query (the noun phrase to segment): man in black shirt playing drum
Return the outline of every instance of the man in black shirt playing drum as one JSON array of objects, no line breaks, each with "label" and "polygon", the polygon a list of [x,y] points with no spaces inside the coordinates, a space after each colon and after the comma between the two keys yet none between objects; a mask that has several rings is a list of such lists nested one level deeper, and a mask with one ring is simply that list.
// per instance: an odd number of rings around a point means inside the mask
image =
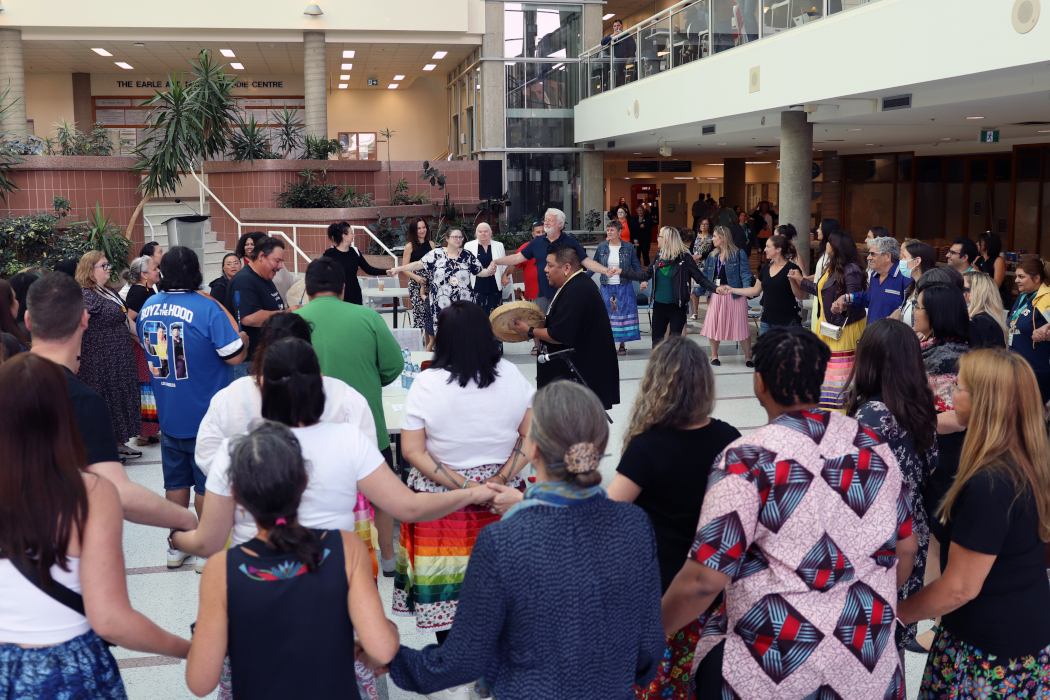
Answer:
[{"label": "man in black shirt playing drum", "polygon": [[[582,271],[582,264],[575,247],[568,241],[556,241],[548,247],[545,271],[550,284],[558,289],[548,309],[545,328],[533,328],[520,318],[511,329],[538,339],[546,346],[541,352],[554,353],[569,349],[575,350],[569,356],[587,386],[595,392],[607,410],[619,402],[619,381],[618,364],[611,326],[604,302],[597,287]],[[537,386],[542,387],[558,379],[578,380],[566,361],[558,357],[537,366]]]}]

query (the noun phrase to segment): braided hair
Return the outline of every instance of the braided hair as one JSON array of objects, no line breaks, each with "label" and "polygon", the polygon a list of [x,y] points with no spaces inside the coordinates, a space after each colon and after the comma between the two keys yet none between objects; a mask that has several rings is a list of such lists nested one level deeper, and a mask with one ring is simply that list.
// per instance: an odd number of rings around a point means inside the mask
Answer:
[{"label": "braided hair", "polygon": [[826,368],[831,356],[831,350],[811,331],[798,326],[775,326],[760,336],[754,347],[753,353],[756,371],[762,378],[769,390],[772,398],[778,405],[787,407],[819,402]]}]

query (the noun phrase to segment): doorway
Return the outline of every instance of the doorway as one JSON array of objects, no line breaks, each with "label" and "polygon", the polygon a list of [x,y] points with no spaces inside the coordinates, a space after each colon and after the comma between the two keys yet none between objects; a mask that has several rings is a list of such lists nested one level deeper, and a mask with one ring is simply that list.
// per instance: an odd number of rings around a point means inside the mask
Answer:
[{"label": "doorway", "polygon": [[661,195],[660,221],[662,226],[670,226],[678,228],[685,228],[689,226],[688,219],[690,207],[686,197],[686,186],[682,184],[661,184]]}]

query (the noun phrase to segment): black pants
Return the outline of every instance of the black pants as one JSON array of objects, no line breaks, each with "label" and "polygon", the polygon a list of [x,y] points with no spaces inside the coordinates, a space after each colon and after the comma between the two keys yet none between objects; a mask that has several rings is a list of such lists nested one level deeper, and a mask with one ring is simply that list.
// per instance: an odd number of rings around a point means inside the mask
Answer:
[{"label": "black pants", "polygon": [[[488,315],[502,304],[502,293],[497,291],[493,293],[475,293],[476,302]],[[503,345],[501,341],[498,341],[500,355],[503,355]]]},{"label": "black pants", "polygon": [[679,335],[685,326],[687,313],[685,308],[676,304],[663,303],[654,301],[652,317],[652,342],[653,348],[662,341],[669,325],[671,335]]},{"label": "black pants", "polygon": [[723,641],[711,649],[701,661],[698,669],[693,678],[697,700],[720,700],[722,696],[722,669],[724,657],[725,642]]},{"label": "black pants", "polygon": [[650,264],[650,249],[652,244],[651,233],[649,237],[639,239],[639,255],[643,268],[647,268]]}]

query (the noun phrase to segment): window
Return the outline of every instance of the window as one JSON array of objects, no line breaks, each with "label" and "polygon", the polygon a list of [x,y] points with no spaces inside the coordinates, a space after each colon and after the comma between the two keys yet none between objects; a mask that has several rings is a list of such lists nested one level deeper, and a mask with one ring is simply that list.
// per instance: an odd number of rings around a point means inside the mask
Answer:
[{"label": "window", "polygon": [[520,153],[508,152],[507,157],[507,177],[508,191],[511,202],[508,212],[508,220],[517,221],[526,216],[536,218],[549,208],[557,208],[564,212],[568,218],[566,228],[579,229],[579,153]]},{"label": "window", "polygon": [[338,137],[341,148],[339,158],[349,160],[377,160],[377,134],[373,132],[339,132]]},{"label": "window", "polygon": [[504,56],[508,58],[577,58],[582,47],[581,27],[582,23],[582,11],[580,6],[568,5],[544,5],[520,3],[505,3],[504,34],[505,47]]}]

